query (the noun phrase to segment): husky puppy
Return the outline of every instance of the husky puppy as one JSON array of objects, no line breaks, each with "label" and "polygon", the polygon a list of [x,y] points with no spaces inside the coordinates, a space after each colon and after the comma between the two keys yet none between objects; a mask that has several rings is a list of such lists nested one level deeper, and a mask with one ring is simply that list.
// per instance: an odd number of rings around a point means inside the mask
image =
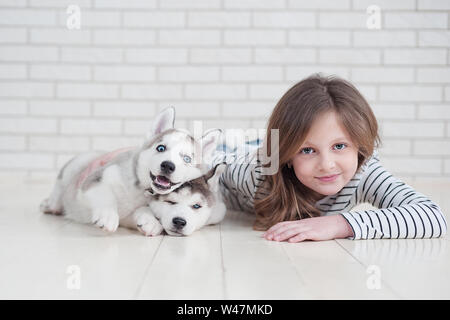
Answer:
[{"label": "husky puppy", "polygon": [[[41,209],[44,213],[63,214],[68,218],[83,223],[90,223],[109,232],[114,232],[119,225],[135,229],[154,216],[147,217],[144,213],[136,209],[148,205],[149,197],[145,194],[168,194],[186,182],[202,176],[208,170],[204,161],[198,161],[200,153],[204,160],[211,157],[221,133],[221,130],[210,130],[202,137],[201,141],[197,141],[186,131],[174,128],[175,108],[166,108],[155,119],[152,130],[147,134],[147,139],[141,147],[120,149],[107,154],[94,152],[80,155],[73,158],[61,169],[50,197],[42,202]],[[145,233],[144,229],[138,229]]]},{"label": "husky puppy", "polygon": [[[160,234],[164,229],[167,234],[175,236],[186,236],[206,225],[219,223],[224,217],[226,212],[226,207],[221,195],[219,187],[219,178],[227,165],[223,163],[217,165],[204,175],[196,179],[186,182],[169,194],[157,194],[153,195],[148,207],[143,207],[138,210],[142,217],[146,218],[139,221],[138,228],[147,236],[154,236]],[[149,218],[152,214],[154,218]]]}]

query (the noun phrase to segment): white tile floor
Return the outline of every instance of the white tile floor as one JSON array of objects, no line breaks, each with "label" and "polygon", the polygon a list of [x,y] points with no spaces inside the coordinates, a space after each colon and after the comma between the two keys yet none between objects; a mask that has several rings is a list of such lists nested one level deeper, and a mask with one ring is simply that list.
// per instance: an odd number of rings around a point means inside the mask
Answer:
[{"label": "white tile floor", "polygon": [[[137,232],[120,228],[115,234],[107,235],[94,227],[73,223],[60,217],[45,215],[38,212],[39,203],[50,192],[51,184],[28,184],[0,185],[0,299],[54,299],[266,299],[450,299],[450,238],[416,240],[345,240],[301,243],[295,244],[270,242],[261,238],[262,233],[251,230],[252,217],[238,212],[229,212],[225,220],[219,225],[207,227],[189,237],[182,238],[166,236],[147,238]],[[439,203],[449,218],[450,209],[450,186],[434,186],[415,187]],[[77,279],[81,280],[79,289],[73,288]]]}]

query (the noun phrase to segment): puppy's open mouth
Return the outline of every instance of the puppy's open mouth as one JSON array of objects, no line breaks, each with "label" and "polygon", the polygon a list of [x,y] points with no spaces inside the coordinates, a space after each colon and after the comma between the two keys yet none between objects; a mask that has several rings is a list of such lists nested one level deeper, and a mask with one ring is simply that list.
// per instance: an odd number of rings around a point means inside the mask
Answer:
[{"label": "puppy's open mouth", "polygon": [[166,177],[162,175],[156,175],[158,176],[153,175],[150,171],[150,176],[154,185],[159,189],[163,190],[167,190],[179,183],[175,183]]}]

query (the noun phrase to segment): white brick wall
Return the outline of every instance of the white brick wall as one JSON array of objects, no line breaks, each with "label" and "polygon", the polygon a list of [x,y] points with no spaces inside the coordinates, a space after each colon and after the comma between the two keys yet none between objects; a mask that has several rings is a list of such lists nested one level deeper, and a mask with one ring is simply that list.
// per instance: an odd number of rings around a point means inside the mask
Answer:
[{"label": "white brick wall", "polygon": [[[202,0],[0,0],[0,178],[13,177],[19,178],[54,177],[59,167],[75,153],[139,144],[155,114],[164,107],[172,105],[177,108],[177,127],[192,128],[194,120],[202,120],[204,128],[219,127],[226,129],[263,128],[276,102],[291,85],[315,72],[338,75],[352,81],[369,100],[379,121],[383,140],[382,159],[387,168],[402,178],[415,179],[450,180],[450,1],[444,0]],[[66,27],[68,6],[76,4],[81,8],[81,30],[70,30]],[[381,10],[381,29],[367,29],[368,5],[377,5]]]}]

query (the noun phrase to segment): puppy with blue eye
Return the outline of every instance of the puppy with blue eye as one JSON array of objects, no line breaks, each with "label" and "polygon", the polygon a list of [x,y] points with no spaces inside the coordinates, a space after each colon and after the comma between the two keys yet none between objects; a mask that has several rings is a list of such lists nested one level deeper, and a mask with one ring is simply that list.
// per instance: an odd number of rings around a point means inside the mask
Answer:
[{"label": "puppy with blue eye", "polygon": [[184,183],[179,187],[170,193],[166,194],[147,194],[151,199],[149,206],[140,208],[137,213],[141,218],[138,222],[138,229],[147,236],[155,236],[161,234],[164,230],[167,234],[175,236],[187,236],[204,226],[218,223],[224,218],[226,211],[226,207],[223,201],[219,188],[219,178],[225,168],[226,164],[224,163],[218,165],[211,169],[204,175],[200,177]]},{"label": "puppy with blue eye", "polygon": [[141,146],[120,149],[110,152],[91,152],[77,155],[64,165],[58,175],[51,195],[41,203],[41,211],[48,214],[62,215],[78,222],[91,224],[108,232],[115,232],[119,226],[141,230],[146,236],[149,232],[146,222],[154,218],[153,214],[145,214],[149,199],[145,194],[149,193],[155,195],[168,194],[185,183],[202,176],[209,170],[208,160],[214,153],[221,131],[217,129],[208,130],[201,138],[196,139],[186,130],[174,128],[175,114],[175,108],[167,108],[160,112],[156,117],[151,128]]}]

